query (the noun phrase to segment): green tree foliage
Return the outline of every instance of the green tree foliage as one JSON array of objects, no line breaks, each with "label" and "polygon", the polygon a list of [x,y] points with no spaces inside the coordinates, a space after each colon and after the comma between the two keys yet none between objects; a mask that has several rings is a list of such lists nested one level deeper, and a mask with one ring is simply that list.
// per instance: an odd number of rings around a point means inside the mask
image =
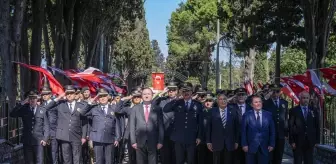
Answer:
[{"label": "green tree foliage", "polygon": [[164,69],[164,61],[165,59],[163,53],[162,54],[157,40],[152,40],[151,43],[151,47],[153,51],[154,64],[153,65],[155,71],[163,71]]},{"label": "green tree foliage", "polygon": [[265,53],[261,53],[256,55],[256,59],[254,77],[254,82],[260,81],[265,82],[267,82],[269,79],[269,67],[268,63],[267,54]]},{"label": "green tree foliage", "polygon": [[[228,5],[227,1],[223,1],[223,2],[218,9],[217,0],[188,0],[184,3],[181,3],[177,10],[172,13],[167,29],[169,49],[169,55],[167,59],[167,67],[172,72],[176,71],[181,72],[188,70],[190,76],[206,77],[204,79],[200,78],[201,84],[207,84],[210,62],[210,56],[216,41],[216,20],[219,16],[217,12],[219,9],[221,14],[226,16],[220,18],[224,20],[229,19],[232,15]],[[222,21],[221,28],[222,33],[227,31],[227,21]]]}]

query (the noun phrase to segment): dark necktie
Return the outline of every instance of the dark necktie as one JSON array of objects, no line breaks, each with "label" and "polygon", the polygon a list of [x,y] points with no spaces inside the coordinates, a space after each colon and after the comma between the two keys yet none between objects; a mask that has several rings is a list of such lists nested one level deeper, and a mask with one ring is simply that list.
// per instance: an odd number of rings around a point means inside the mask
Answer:
[{"label": "dark necktie", "polygon": [[279,108],[278,101],[276,99],[274,102],[276,107]]},{"label": "dark necktie", "polygon": [[189,107],[188,109],[189,104],[188,100],[185,104],[185,108],[187,109],[188,112]]},{"label": "dark necktie", "polygon": [[307,107],[303,107],[303,112],[305,121],[307,118]]},{"label": "dark necktie", "polygon": [[261,127],[260,118],[259,112],[260,113],[258,110],[257,115],[257,126],[260,127]]},{"label": "dark necktie", "polygon": [[71,114],[73,110],[72,109],[72,105],[73,104],[69,103],[69,107]]},{"label": "dark necktie", "polygon": [[243,112],[243,105],[240,105],[239,108],[240,108],[239,113],[242,118]]},{"label": "dark necktie", "polygon": [[105,107],[103,106],[101,107],[104,113],[105,114],[106,114],[105,109]]},{"label": "dark necktie", "polygon": [[33,115],[35,114],[34,111],[34,107],[31,107],[31,111]]}]

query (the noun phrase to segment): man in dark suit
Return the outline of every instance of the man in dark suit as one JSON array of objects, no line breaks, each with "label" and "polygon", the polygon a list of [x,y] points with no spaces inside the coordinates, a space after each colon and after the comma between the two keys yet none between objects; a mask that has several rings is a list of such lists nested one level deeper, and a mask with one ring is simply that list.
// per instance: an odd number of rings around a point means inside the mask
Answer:
[{"label": "man in dark suit", "polygon": [[308,92],[305,91],[299,94],[300,104],[292,109],[291,109],[289,121],[289,132],[290,130],[289,142],[292,147],[294,155],[294,164],[302,164],[303,161],[306,164],[313,164],[313,150],[315,146],[319,143],[320,139],[319,115],[316,109],[312,108],[309,104],[310,96]]},{"label": "man in dark suit", "polygon": [[218,107],[212,108],[210,112],[211,112],[208,118],[206,132],[206,141],[208,149],[213,152],[213,164],[220,164],[225,163],[230,164],[234,163],[233,152],[238,148],[239,134],[239,121],[238,114],[233,106],[227,106],[228,101],[226,96],[223,94],[218,94],[217,99]]},{"label": "man in dark suit", "polygon": [[[51,159],[50,163],[54,164],[58,163],[58,143],[56,139],[56,135],[57,119],[57,111],[53,110],[49,110],[47,113],[47,115],[49,122],[50,131],[50,136],[49,143],[50,147],[48,147],[49,157],[50,155],[49,159]],[[42,106],[45,106],[52,102],[51,95],[51,91],[49,87],[45,86],[42,89],[41,94],[43,101]]]},{"label": "man in dark suit", "polygon": [[[164,145],[160,151],[161,163],[164,164],[175,164],[174,144],[172,140],[170,138],[173,128],[174,117],[174,113],[173,112],[169,112],[167,113],[163,113],[163,122],[165,131],[164,132],[164,141],[163,145]],[[178,88],[177,83],[172,81],[168,83],[167,88],[162,94],[164,94],[168,92],[168,96],[164,96],[160,97],[154,99],[153,102],[158,105],[163,109],[166,104],[176,99]]]},{"label": "man in dark suit", "polygon": [[272,153],[271,154],[271,158],[272,164],[281,164],[284,151],[285,139],[288,138],[288,102],[280,97],[281,91],[280,93],[281,87],[275,84],[269,86],[273,93],[272,92],[271,98],[265,101],[264,102],[264,109],[272,113],[274,123],[276,131],[276,134],[275,147]]},{"label": "man in dark suit", "polygon": [[93,142],[93,145],[95,154],[96,164],[114,164],[114,157],[115,147],[118,146],[121,134],[119,123],[119,119],[116,117],[115,113],[116,109],[116,105],[108,105],[108,92],[104,89],[99,89],[97,97],[98,95],[99,104],[95,105],[92,105],[92,100],[89,100],[88,104],[83,108],[88,109],[92,109],[86,113],[86,117],[87,116],[91,117],[92,123],[92,127],[90,133],[90,138]]},{"label": "man in dark suit", "polygon": [[171,140],[173,140],[175,144],[174,145],[175,149],[176,161],[177,164],[183,164],[185,161],[185,154],[187,154],[187,158],[188,164],[195,164],[195,150],[196,146],[200,144],[203,133],[203,121],[204,121],[202,104],[201,104],[195,100],[192,100],[192,83],[184,83],[181,88],[183,99],[177,99],[172,101],[165,105],[163,112],[174,112],[174,122],[173,131],[171,135]]},{"label": "man in dark suit", "polygon": [[[84,104],[75,101],[74,98],[75,94],[75,90],[73,86],[67,85],[65,88],[65,93],[60,95],[53,101],[44,107],[47,111],[52,110],[56,110],[58,117],[57,123],[56,138],[58,141],[61,148],[63,160],[63,164],[79,164],[81,159],[82,148],[82,144],[87,140],[85,139],[86,135],[83,135],[83,131],[85,132],[87,129],[86,125],[83,125],[82,122],[86,117],[86,112],[84,108]],[[66,100],[63,100],[64,96],[66,96]]]},{"label": "man in dark suit", "polygon": [[44,109],[37,105],[37,98],[38,96],[36,91],[30,91],[28,97],[14,108],[10,113],[10,117],[21,117],[23,125],[23,143],[24,159],[27,164],[44,164],[43,158],[44,160],[44,152],[43,148],[46,144],[49,138],[49,124],[46,112]]},{"label": "man in dark suit", "polygon": [[164,134],[164,130],[162,118],[162,109],[159,107],[152,104],[152,100],[153,94],[152,90],[149,88],[144,88],[142,92],[142,97],[143,103],[138,105],[134,106],[130,117],[130,135],[132,146],[136,151],[136,158],[137,164],[157,164],[157,150],[161,149],[163,145]]},{"label": "man in dark suit", "polygon": [[[230,104],[227,106],[234,106],[232,107],[236,109],[238,116],[239,122],[241,125],[242,117],[247,111],[252,110],[251,104],[250,104],[246,102],[247,96],[247,90],[244,88],[238,88],[234,90],[234,92],[236,99],[236,103]],[[239,131],[239,139],[239,143],[238,141],[239,146],[237,150],[236,149],[234,154],[235,158],[235,163],[238,164],[245,164],[245,153],[242,149],[241,143],[241,139],[240,134],[241,136],[241,131],[240,129]],[[239,126],[239,129],[242,127],[240,126]]]},{"label": "man in dark suit", "polygon": [[242,124],[242,128],[241,139],[243,149],[246,154],[246,164],[269,164],[269,153],[274,149],[275,145],[275,129],[274,124],[271,113],[262,109],[263,107],[261,98],[255,95],[251,97],[253,110],[248,111],[243,115]]}]

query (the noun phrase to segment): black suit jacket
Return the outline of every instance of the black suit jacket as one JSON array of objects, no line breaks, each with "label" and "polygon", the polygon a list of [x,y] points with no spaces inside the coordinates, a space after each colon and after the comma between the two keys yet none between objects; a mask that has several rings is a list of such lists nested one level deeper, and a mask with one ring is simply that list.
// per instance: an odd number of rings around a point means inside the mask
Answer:
[{"label": "black suit jacket", "polygon": [[40,145],[41,140],[45,141],[47,142],[49,138],[49,124],[46,112],[43,108],[37,106],[35,114],[34,115],[30,108],[29,104],[24,105],[18,104],[10,113],[11,118],[12,117],[20,117],[22,118],[23,128],[23,144],[30,145]]},{"label": "black suit jacket", "polygon": [[288,137],[288,103],[286,100],[280,99],[279,100],[279,107],[277,107],[272,99],[269,99],[265,101],[263,106],[264,110],[266,110],[272,113],[272,115],[276,131],[276,137],[280,139],[285,139],[283,138]]},{"label": "black suit jacket", "polygon": [[[166,112],[168,113],[163,112],[163,122],[165,130],[165,136],[169,137],[171,134],[173,129],[174,117],[174,112]],[[165,106],[167,104],[173,100],[167,96],[163,97],[160,97],[156,98],[153,100],[154,104],[159,106],[163,109]]]},{"label": "black suit jacket", "polygon": [[146,123],[145,119],[144,110],[143,104],[141,103],[133,107],[130,118],[129,117],[130,134],[131,144],[137,144],[137,147],[142,147],[146,146],[150,149],[155,150],[158,143],[163,144],[164,134],[164,130],[162,118],[162,110],[159,106],[151,105],[148,122]]},{"label": "black suit jacket", "polygon": [[206,143],[212,143],[214,151],[221,151],[225,148],[230,151],[234,151],[234,144],[239,142],[239,130],[240,128],[238,114],[235,109],[231,106],[227,106],[227,110],[226,125],[224,129],[219,109],[218,107],[212,108],[209,115],[207,123],[206,134]]},{"label": "black suit jacket", "polygon": [[87,126],[88,125],[83,122],[85,121],[87,117],[85,115],[88,109],[88,108],[84,109],[84,104],[76,101],[75,106],[73,112],[70,112],[69,105],[68,107],[67,101],[63,100],[59,100],[58,102],[53,101],[44,107],[47,110],[56,110],[57,112],[58,118],[57,122],[56,139],[64,141],[79,142],[81,142],[81,138],[86,138]]},{"label": "black suit jacket", "polygon": [[302,106],[297,106],[290,110],[289,126],[289,130],[290,134],[289,139],[290,144],[295,143],[297,147],[306,144],[305,141],[306,137],[309,140],[310,146],[314,146],[314,145],[319,143],[320,139],[320,138],[319,116],[318,111],[309,107],[308,113],[307,116],[307,120],[304,119],[303,113],[301,107]]}]

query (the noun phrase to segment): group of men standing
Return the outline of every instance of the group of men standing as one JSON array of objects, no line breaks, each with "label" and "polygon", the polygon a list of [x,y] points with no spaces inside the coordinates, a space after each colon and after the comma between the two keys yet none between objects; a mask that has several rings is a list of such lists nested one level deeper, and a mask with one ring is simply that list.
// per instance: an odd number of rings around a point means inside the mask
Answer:
[{"label": "group of men standing", "polygon": [[[88,88],[77,89],[70,85],[65,87],[65,93],[52,100],[51,91],[48,87],[44,87],[40,93],[44,102],[38,103],[38,93],[31,91],[25,100],[18,104],[10,113],[10,117],[21,117],[23,121],[23,142],[25,159],[26,163],[44,163],[45,150],[48,146],[50,159],[47,163],[60,163],[69,164],[90,163],[94,161],[89,157],[94,156],[94,160],[98,164],[128,163],[133,164],[155,164],[159,162],[163,164],[207,164],[211,163],[218,164],[224,163],[241,164],[245,163],[250,164],[281,164],[286,140],[291,144],[294,154],[294,163],[299,164],[303,163],[308,164],[313,162],[312,155],[314,146],[319,143],[319,117],[318,110],[309,105],[311,96],[306,92],[299,93],[300,104],[289,110],[287,101],[281,98],[280,86],[274,85],[265,85],[262,92],[249,96],[244,88],[239,88],[233,91],[218,90],[216,96],[202,88],[196,89],[188,82],[178,86],[176,82],[170,82],[165,90],[158,95],[154,95],[152,89],[138,87],[132,90],[129,96],[114,98],[104,89],[99,89],[95,97],[91,98]],[[94,151],[89,151],[91,146]]]}]

